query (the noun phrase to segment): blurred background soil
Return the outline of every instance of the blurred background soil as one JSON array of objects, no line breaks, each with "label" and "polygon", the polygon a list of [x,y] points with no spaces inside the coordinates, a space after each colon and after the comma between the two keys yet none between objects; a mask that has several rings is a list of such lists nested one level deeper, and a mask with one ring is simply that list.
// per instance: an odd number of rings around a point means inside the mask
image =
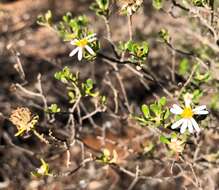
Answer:
[{"label": "blurred background soil", "polygon": [[[55,172],[66,172],[65,162],[66,156],[64,151],[45,146],[34,137],[30,137],[25,139],[14,137],[16,129],[7,119],[12,109],[18,106],[26,106],[40,114],[42,110],[42,104],[40,100],[28,97],[13,88],[13,83],[23,83],[14,66],[18,62],[13,52],[17,52],[24,69],[27,83],[25,87],[32,91],[36,89],[37,78],[41,73],[42,88],[49,104],[56,103],[68,108],[68,99],[63,92],[64,88],[60,83],[54,80],[54,73],[65,66],[69,66],[73,72],[80,71],[82,78],[91,77],[100,89],[112,99],[113,95],[106,86],[103,80],[109,66],[98,59],[92,66],[84,62],[80,63],[74,58],[67,57],[72,47],[61,41],[57,34],[47,28],[39,26],[36,22],[37,16],[49,10],[53,12],[55,21],[60,20],[63,14],[69,11],[75,16],[82,14],[89,16],[92,29],[100,36],[106,35],[105,27],[103,21],[96,17],[94,13],[89,10],[90,0],[16,0],[12,1],[0,1],[0,114],[0,189],[15,190],[36,190],[75,190],[106,190],[111,189],[120,190],[127,190],[133,179],[115,168],[103,168],[103,164],[89,163],[72,175],[54,178],[35,179],[29,173],[39,166],[40,157],[46,158]],[[137,164],[142,170],[142,175],[161,177],[172,176],[168,169],[170,166],[165,164],[158,159],[146,159],[138,154],[142,149],[141,143],[148,143],[150,137],[148,131],[137,127],[135,122],[120,118],[115,119],[105,114],[99,114],[93,118],[99,127],[110,126],[106,133],[107,137],[118,144],[105,143],[107,148],[117,150],[121,164],[134,172]],[[182,39],[191,38],[186,33],[176,34],[182,26],[186,28],[188,23],[183,18],[175,19],[166,13],[153,10],[150,1],[145,1],[143,10],[133,17],[133,22],[136,39],[145,39],[149,42],[151,49],[148,61],[151,71],[156,71],[157,77],[164,82],[166,88],[171,91],[178,87],[169,84],[171,73],[171,51],[164,47],[154,36],[162,27],[167,26],[173,37]],[[119,67],[130,102],[134,110],[139,111],[138,106],[151,100],[157,95],[161,97],[163,93],[159,87],[151,81],[147,81],[147,87],[143,86],[135,74],[130,72],[126,67]],[[190,182],[178,177],[164,180],[139,180],[134,189],[139,190],[165,190],[180,189],[186,182],[190,188]],[[101,147],[101,130],[93,129],[87,120],[81,133],[81,137],[85,143],[85,155],[87,156],[91,153],[99,154]],[[117,42],[128,38],[127,21],[125,17],[120,15],[118,10],[115,6],[114,13],[109,22],[113,32],[113,41]],[[219,184],[219,170],[217,168],[206,173],[212,177],[205,176],[205,172],[200,173],[203,183],[207,182],[212,189],[216,188],[215,184]],[[79,143],[71,148],[71,167],[67,170],[74,170],[81,162],[81,148]],[[67,134],[63,127],[68,116],[62,116],[55,125],[56,133],[64,138]],[[102,40],[104,51],[111,55],[112,51],[103,37]],[[208,145],[218,141],[219,137],[216,133],[214,139],[207,141]],[[161,159],[164,155],[161,150],[157,157]],[[177,78],[180,82],[184,82],[182,78]],[[43,132],[43,126],[39,127]],[[35,151],[39,154],[31,154]]]}]

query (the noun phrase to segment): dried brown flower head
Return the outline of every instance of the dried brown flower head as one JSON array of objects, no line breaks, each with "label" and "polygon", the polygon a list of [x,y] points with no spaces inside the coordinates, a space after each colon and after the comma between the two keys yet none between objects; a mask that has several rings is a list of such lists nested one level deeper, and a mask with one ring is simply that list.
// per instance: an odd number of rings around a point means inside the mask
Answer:
[{"label": "dried brown flower head", "polygon": [[175,138],[174,138],[172,139],[171,140],[171,141],[168,146],[169,146],[169,147],[172,151],[176,153],[180,153],[183,152],[184,148],[184,142]]},{"label": "dried brown flower head", "polygon": [[124,13],[124,12],[129,15],[131,15],[135,13],[139,8],[142,5],[143,1],[144,0],[118,0],[120,7],[121,7],[120,11]]},{"label": "dried brown flower head", "polygon": [[10,116],[10,121],[16,126],[18,131],[15,135],[16,136],[22,135],[21,136],[25,133],[30,131],[34,129],[36,124],[38,121],[39,117],[37,116],[33,116],[29,109],[24,107],[20,107],[22,108],[18,108],[14,110],[13,110]]}]

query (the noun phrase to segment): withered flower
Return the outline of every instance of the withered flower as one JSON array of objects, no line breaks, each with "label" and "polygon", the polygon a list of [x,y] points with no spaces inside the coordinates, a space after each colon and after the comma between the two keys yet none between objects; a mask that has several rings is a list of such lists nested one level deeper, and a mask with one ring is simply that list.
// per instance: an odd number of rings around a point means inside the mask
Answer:
[{"label": "withered flower", "polygon": [[118,0],[119,4],[121,7],[121,12],[124,12],[129,15],[133,15],[140,7],[143,3],[143,0]]},{"label": "withered flower", "polygon": [[37,116],[33,116],[29,109],[25,107],[21,107],[12,111],[11,115],[10,116],[10,120],[16,127],[18,131],[15,135],[16,136],[21,136],[28,132],[32,130],[34,130],[35,126],[38,121],[39,117]]}]

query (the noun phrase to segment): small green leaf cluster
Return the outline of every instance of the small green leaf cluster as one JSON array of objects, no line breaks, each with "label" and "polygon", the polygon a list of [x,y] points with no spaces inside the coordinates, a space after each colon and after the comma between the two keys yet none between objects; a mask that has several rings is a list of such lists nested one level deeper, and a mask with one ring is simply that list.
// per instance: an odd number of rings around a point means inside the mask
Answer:
[{"label": "small green leaf cluster", "polygon": [[98,161],[104,164],[109,164],[116,163],[118,159],[118,155],[116,151],[117,150],[113,150],[112,154],[106,147],[105,149],[103,149],[101,156],[97,158],[97,162]]},{"label": "small green leaf cluster", "polygon": [[206,5],[207,4],[207,0],[192,0],[192,2],[194,6],[198,6],[202,7]]},{"label": "small green leaf cluster", "polygon": [[87,95],[94,97],[98,96],[99,94],[99,92],[92,92],[94,87],[94,83],[93,83],[92,79],[88,79],[83,83],[82,84],[82,88],[85,96],[89,96]]},{"label": "small green leaf cluster", "polygon": [[97,16],[103,16],[107,18],[109,17],[110,12],[109,8],[110,4],[110,1],[108,0],[96,0],[95,2],[91,4],[90,9],[94,11],[95,12]]},{"label": "small green leaf cluster", "polygon": [[153,0],[152,3],[153,7],[158,10],[160,10],[163,6],[163,0]]},{"label": "small green leaf cluster", "polygon": [[72,74],[69,68],[68,67],[64,67],[62,71],[56,72],[54,76],[55,76],[55,78],[65,84],[70,83],[68,82],[72,82],[76,84],[78,83],[79,74],[78,72],[75,76],[73,73]]},{"label": "small green leaf cluster", "polygon": [[[83,82],[79,81],[79,73],[73,74],[68,67],[65,67],[63,70],[55,73],[55,78],[63,83],[67,85],[68,95],[68,96],[70,99],[70,103],[74,103],[76,102],[78,98],[82,97],[86,97],[86,96],[98,98],[100,102],[98,102],[102,105],[106,104],[106,97],[101,95],[99,91],[95,92],[94,89],[94,84],[92,80],[93,79],[87,79]],[[58,107],[57,109],[59,110]]]},{"label": "small green leaf cluster", "polygon": [[46,111],[46,112],[56,114],[54,113],[59,113],[61,110],[58,106],[57,104],[51,104]]},{"label": "small green leaf cluster", "polygon": [[41,164],[40,168],[37,168],[36,171],[32,172],[31,171],[32,176],[36,177],[51,176],[53,175],[50,173],[50,171],[49,164],[44,161],[45,160],[41,159],[40,158]]},{"label": "small green leaf cluster", "polygon": [[[48,27],[57,32],[61,38],[65,41],[70,41],[74,39],[81,39],[90,35],[94,33],[90,31],[89,30],[88,26],[89,24],[89,19],[85,16],[83,15],[76,17],[73,18],[71,13],[69,12],[65,14],[62,18],[63,19],[57,23],[59,24],[53,24],[52,19],[52,15],[51,11],[49,11],[44,15],[42,15],[38,16],[37,24]],[[95,41],[89,44],[89,45],[92,49],[95,53],[96,52],[100,49],[100,45],[98,41]],[[91,55],[85,51],[83,57],[88,60],[92,60],[96,57]]]},{"label": "small green leaf cluster", "polygon": [[158,127],[161,125],[163,125],[168,118],[170,114],[169,109],[167,108],[165,108],[166,102],[166,98],[164,97],[163,96],[160,100],[156,101],[148,106],[149,105],[144,104],[141,106],[141,110],[143,114],[144,115],[140,117],[136,117],[137,121],[138,121],[143,125],[148,125],[156,127]]},{"label": "small green leaf cluster", "polygon": [[170,42],[170,36],[168,30],[164,28],[162,28],[159,32],[158,34],[160,38],[161,38],[163,42],[168,43]]},{"label": "small green leaf cluster", "polygon": [[83,36],[88,34],[88,19],[87,17],[83,15],[73,18],[71,13],[67,12],[62,18],[62,22],[61,20],[58,25],[57,24],[56,29],[61,37],[62,37],[64,41],[69,41],[73,39],[74,38],[80,38]]},{"label": "small green leaf cluster", "polygon": [[50,27],[52,26],[52,20],[53,18],[52,13],[49,9],[44,15],[39,15],[37,19],[37,23],[40,25]]},{"label": "small green leaf cluster", "polygon": [[125,43],[121,43],[120,46],[121,50],[127,53],[128,53],[129,59],[131,61],[137,63],[139,63],[139,65],[143,64],[143,60],[144,61],[147,59],[149,51],[149,46],[147,42],[139,42],[129,41]]},{"label": "small green leaf cluster", "polygon": [[[212,78],[210,70],[204,71],[204,73],[199,65],[200,64],[195,64],[194,66],[193,64],[194,73],[192,78],[191,79],[191,85],[189,85],[185,90],[184,88],[184,93],[191,93],[193,102],[196,103],[198,103],[200,98],[203,96],[203,91],[201,87],[201,85],[205,84],[211,81]],[[179,75],[187,79],[191,74],[192,70],[191,64],[188,59],[185,58],[180,61],[178,71]]]}]

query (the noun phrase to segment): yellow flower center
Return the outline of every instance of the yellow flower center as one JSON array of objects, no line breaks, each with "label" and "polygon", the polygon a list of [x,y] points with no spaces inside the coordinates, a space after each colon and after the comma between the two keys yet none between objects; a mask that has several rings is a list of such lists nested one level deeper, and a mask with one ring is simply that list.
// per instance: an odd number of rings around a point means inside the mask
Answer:
[{"label": "yellow flower center", "polygon": [[82,47],[84,47],[88,44],[88,40],[85,38],[82,39],[77,42],[76,41],[76,46],[84,48]]},{"label": "yellow flower center", "polygon": [[181,115],[183,118],[192,118],[193,114],[193,112],[191,108],[190,107],[186,107],[186,109],[185,107]]}]

